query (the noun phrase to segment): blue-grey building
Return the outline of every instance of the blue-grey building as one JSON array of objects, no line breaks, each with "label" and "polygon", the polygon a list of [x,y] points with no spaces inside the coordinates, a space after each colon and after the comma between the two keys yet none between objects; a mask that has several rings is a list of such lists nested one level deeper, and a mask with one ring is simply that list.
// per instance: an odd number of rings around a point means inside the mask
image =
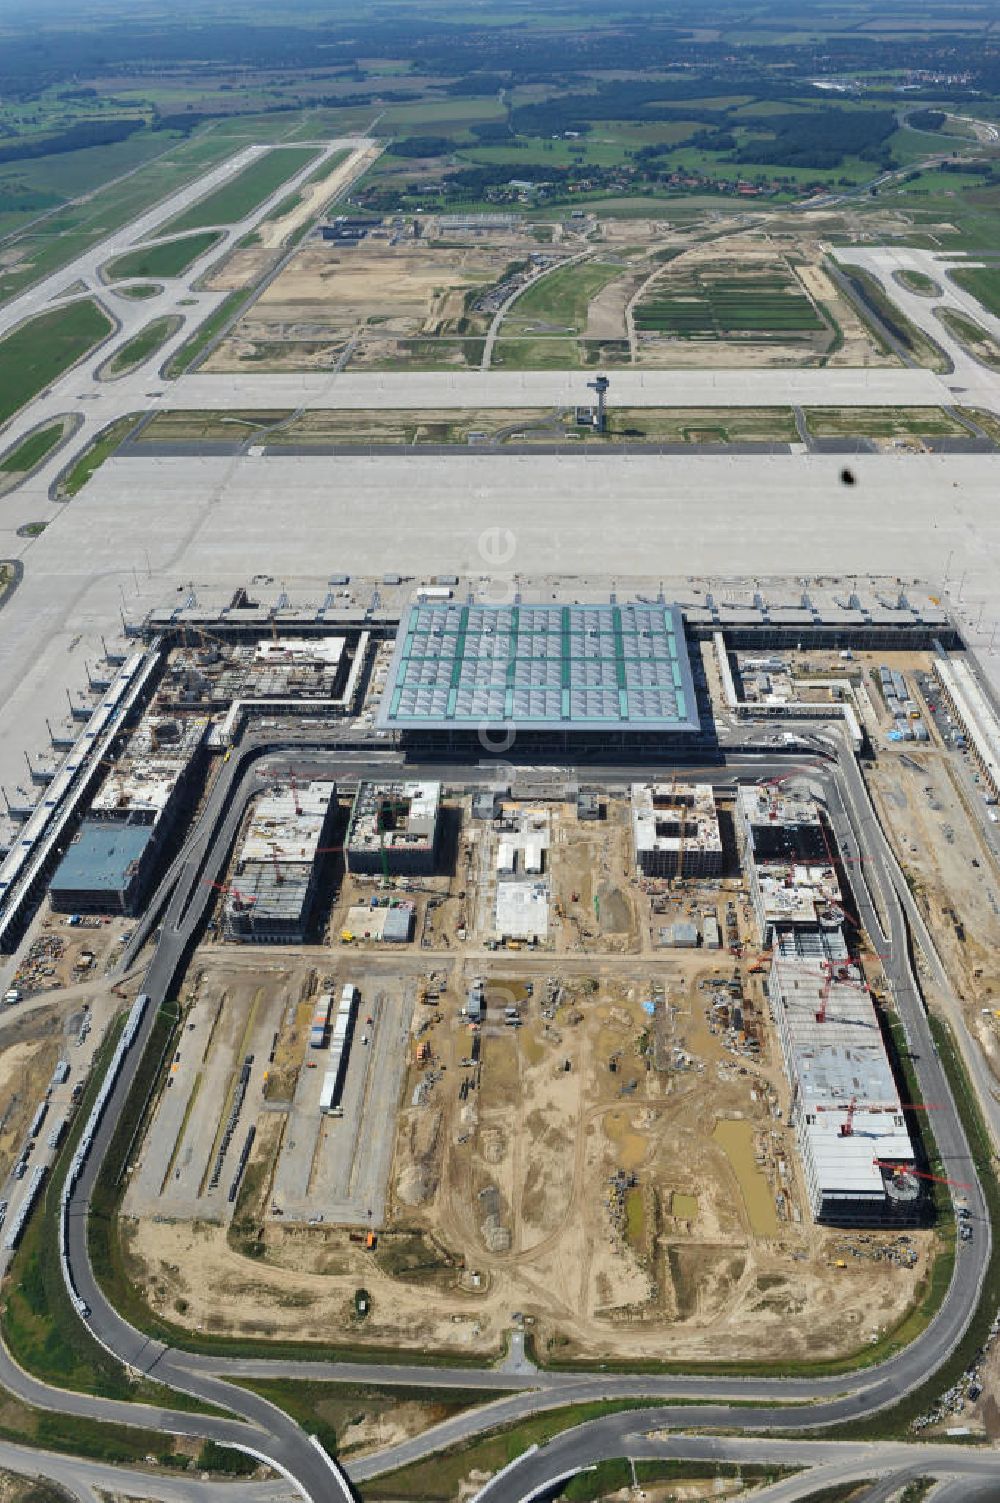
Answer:
[{"label": "blue-grey building", "polygon": [[677,605],[654,603],[467,605],[452,602],[415,604],[403,615],[378,716],[379,727],[401,735],[405,744],[426,749],[474,746],[504,754],[513,746],[540,751],[579,748],[679,750],[696,742],[701,729],[682,611]]},{"label": "blue-grey building", "polygon": [[137,824],[116,824],[97,821],[85,821],[59,864],[50,886],[50,902],[54,911],[66,913],[81,912],[131,916],[138,911],[157,848],[153,826]]}]

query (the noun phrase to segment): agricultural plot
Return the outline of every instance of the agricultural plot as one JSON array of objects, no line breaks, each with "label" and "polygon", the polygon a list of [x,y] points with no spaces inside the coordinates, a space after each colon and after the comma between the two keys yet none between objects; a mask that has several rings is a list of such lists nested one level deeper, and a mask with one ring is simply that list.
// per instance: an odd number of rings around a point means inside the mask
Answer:
[{"label": "agricultural plot", "polygon": [[680,338],[705,338],[724,339],[751,336],[756,338],[809,336],[826,330],[827,326],[808,297],[790,275],[778,266],[771,271],[754,269],[742,274],[721,275],[704,271],[688,276],[682,271],[671,272],[658,279],[633,312],[638,331]]}]

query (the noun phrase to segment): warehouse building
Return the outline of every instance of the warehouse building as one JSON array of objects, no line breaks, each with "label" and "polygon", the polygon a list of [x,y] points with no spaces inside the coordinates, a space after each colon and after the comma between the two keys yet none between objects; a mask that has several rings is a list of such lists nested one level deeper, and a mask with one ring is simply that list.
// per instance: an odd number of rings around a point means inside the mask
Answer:
[{"label": "warehouse building", "polygon": [[916,1157],[872,998],[858,967],[846,960],[837,963],[801,955],[798,944],[779,941],[772,960],[768,991],[792,1093],[791,1119],[795,1132],[813,1219],[837,1225],[882,1227],[916,1224],[924,1214],[919,1180],[913,1172]]},{"label": "warehouse building", "polygon": [[681,609],[675,605],[640,604],[508,605],[461,605],[453,601],[410,605],[401,622],[378,715],[379,728],[399,735],[408,747],[507,753],[516,740],[519,751],[593,750],[693,750],[701,729]]},{"label": "warehouse building", "polygon": [[300,786],[277,785],[255,799],[242,836],[229,885],[224,912],[224,931],[228,939],[242,942],[283,944],[304,942],[313,917],[322,859],[336,810],[336,788],[332,782],[316,781]]},{"label": "warehouse building", "polygon": [[350,818],[345,846],[347,869],[353,873],[379,874],[385,876],[433,875],[437,867],[440,836],[441,784],[436,782],[381,783],[362,782],[358,788]]},{"label": "warehouse building", "polygon": [[644,875],[658,878],[719,877],[723,870],[723,848],[713,788],[710,784],[682,785],[662,783],[632,784],[631,793],[633,840],[636,865]]}]

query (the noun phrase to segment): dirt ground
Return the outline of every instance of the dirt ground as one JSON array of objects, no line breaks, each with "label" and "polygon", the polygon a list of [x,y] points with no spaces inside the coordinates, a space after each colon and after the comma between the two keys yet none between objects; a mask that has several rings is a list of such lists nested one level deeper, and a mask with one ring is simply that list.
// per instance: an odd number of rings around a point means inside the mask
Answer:
[{"label": "dirt ground", "polygon": [[[581,825],[565,806],[553,806],[547,866],[554,918],[553,949],[511,955],[486,949],[477,881],[482,824],[470,848],[465,826],[450,890],[416,894],[431,912],[430,946],[317,946],[297,960],[365,970],[362,997],[419,985],[405,1048],[386,1214],[370,1251],[363,1231],[268,1213],[287,1088],[258,1112],[258,1141],[248,1174],[250,1190],[231,1226],[161,1212],[122,1223],[137,1279],[159,1310],[198,1329],[311,1339],[319,1329],[338,1329],[346,1340],[489,1355],[501,1350],[517,1310],[545,1355],[637,1359],[670,1353],[686,1360],[719,1357],[737,1347],[749,1357],[831,1356],[862,1347],[907,1310],[928,1270],[934,1234],[848,1236],[811,1225],[787,1116],[788,1091],[750,943],[745,961],[723,952],[653,950],[653,929],[691,910],[731,905],[741,937],[749,942],[749,911],[735,881],[690,884],[675,893],[636,879],[628,863],[627,806],[609,799],[604,821]],[[276,1084],[301,1067],[308,1008],[296,1007],[277,1030],[271,1063]],[[474,1031],[463,1012],[476,977],[486,985],[486,1022]],[[737,972],[743,990],[744,1031],[734,1033],[724,993]],[[339,893],[330,930],[363,884]],[[368,1313],[356,1314],[356,1290],[371,1294]],[[260,1014],[259,1029],[271,1039],[272,1022]],[[268,967],[289,964],[271,952]]]},{"label": "dirt ground", "polygon": [[353,178],[364,173],[379,154],[379,147],[369,146],[353,152],[329,174],[298,190],[300,201],[283,216],[262,222],[257,232],[263,249],[274,249],[282,246],[299,227],[320,214],[326,204],[330,203]]},{"label": "dirt ground", "polygon": [[[629,343],[627,358],[646,368],[756,368],[825,365],[865,367],[897,363],[894,355],[878,349],[858,316],[822,267],[827,246],[818,236],[842,225],[843,220],[808,213],[793,223],[771,214],[738,215],[715,212],[677,224],[656,220],[610,220],[554,227],[567,252],[581,245],[605,246],[622,256],[622,272],[593,297],[586,312],[585,339]],[[354,246],[312,242],[301,250],[209,360],[206,368],[214,371],[328,369],[348,363],[356,369],[459,368],[478,365],[490,318],[472,309],[468,294],[502,280],[508,266],[539,250],[538,237],[527,224],[482,235],[452,230],[446,239],[423,238],[406,227],[386,229]],[[715,267],[725,275],[754,266],[782,265],[840,329],[783,341],[775,338],[686,339],[635,333],[630,315],[633,302],[654,272],[665,286],[687,266]],[[212,286],[239,286],[275,252],[262,248],[235,252],[215,276]],[[266,248],[287,232],[298,210],[260,231]]]},{"label": "dirt ground", "polygon": [[204,287],[210,291],[231,291],[250,286],[264,275],[276,259],[274,253],[260,248],[248,247],[235,250],[214,267],[204,279]]},{"label": "dirt ground", "polygon": [[[867,777],[874,797],[928,924],[949,976],[953,979],[966,1022],[1000,1081],[1000,882],[973,809],[974,790],[961,775],[961,759],[944,745],[927,714],[932,739],[926,745],[885,743]],[[881,654],[865,660],[866,673],[878,661],[903,672],[911,683],[914,667],[930,672],[931,654]],[[889,729],[889,718],[883,703],[873,691],[884,730]]]}]

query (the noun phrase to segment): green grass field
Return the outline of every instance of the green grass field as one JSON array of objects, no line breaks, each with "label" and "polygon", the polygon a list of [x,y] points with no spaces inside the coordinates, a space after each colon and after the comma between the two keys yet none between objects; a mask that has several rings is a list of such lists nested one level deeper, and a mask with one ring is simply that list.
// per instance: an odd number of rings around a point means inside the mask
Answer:
[{"label": "green grass field", "polygon": [[178,316],[164,316],[150,322],[118,350],[109,363],[106,374],[112,376],[122,375],[143,363],[164,344],[181,324]]},{"label": "green grass field", "polygon": [[906,269],[894,273],[895,280],[907,290],[922,296],[940,296],[942,288],[932,278],[920,272]]},{"label": "green grass field", "polygon": [[139,414],[132,414],[115,421],[102,431],[72,466],[60,482],[56,499],[69,500],[77,494],[106,460],[115,452],[139,420]]},{"label": "green grass field", "polygon": [[92,299],[83,299],[51,312],[39,315],[16,328],[0,341],[0,422],[4,422],[101,342],[113,329],[112,321]]},{"label": "green grass field", "polygon": [[805,410],[807,429],[816,437],[891,437],[911,435],[932,437],[949,436],[967,437],[968,429],[942,408],[888,408],[858,409],[810,408]]},{"label": "green grass field", "polygon": [[37,430],[23,439],[20,444],[0,461],[0,471],[7,473],[25,473],[31,470],[42,461],[61,440],[66,427],[62,420]]},{"label": "green grass field", "polygon": [[141,301],[154,297],[162,290],[162,286],[152,283],[142,283],[116,289],[118,295],[132,300]]},{"label": "green grass field", "polygon": [[626,268],[621,265],[611,265],[598,259],[574,263],[543,275],[513,303],[501,326],[501,333],[507,337],[536,325],[553,325],[558,333],[582,334],[586,328],[589,303],[606,285],[626,274]]},{"label": "green grass field", "polygon": [[1000,344],[979,323],[953,308],[941,308],[939,315],[944,325],[960,343],[969,349],[978,359],[991,368],[1000,368]]},{"label": "green grass field", "polygon": [[[6,251],[18,250],[18,259],[0,268],[0,303],[14,296],[36,280],[66,264],[108,235],[234,153],[242,143],[220,133],[202,133],[177,143],[156,161],[149,162],[128,179],[96,189],[85,202],[65,206],[4,246]],[[74,179],[71,171],[88,152],[77,152],[31,163],[30,182],[47,181],[48,175],[65,174],[65,182],[58,192],[61,199],[93,187],[85,175]],[[114,169],[113,148],[94,148],[103,168],[96,181],[107,180]],[[169,146],[171,138],[165,135],[162,145]],[[10,168],[23,168],[25,164],[15,163]],[[0,172],[0,189],[5,180]]]},{"label": "green grass field", "polygon": [[272,195],[284,183],[316,157],[316,151],[305,148],[290,148],[271,151],[253,162],[241,172],[165,226],[162,233],[176,233],[210,226],[237,223]]},{"label": "green grass field", "polygon": [[134,278],[164,278],[177,277],[222,239],[220,233],[208,231],[129,252],[108,263],[103,269],[106,276],[113,281]]},{"label": "green grass field", "polygon": [[1000,267],[961,267],[950,271],[951,278],[960,287],[973,294],[987,312],[1000,316]]},{"label": "green grass field", "polygon": [[175,378],[187,370],[202,353],[213,339],[224,329],[248,297],[247,289],[240,289],[227,296],[219,306],[180,347],[171,358],[166,371],[168,379]]}]

